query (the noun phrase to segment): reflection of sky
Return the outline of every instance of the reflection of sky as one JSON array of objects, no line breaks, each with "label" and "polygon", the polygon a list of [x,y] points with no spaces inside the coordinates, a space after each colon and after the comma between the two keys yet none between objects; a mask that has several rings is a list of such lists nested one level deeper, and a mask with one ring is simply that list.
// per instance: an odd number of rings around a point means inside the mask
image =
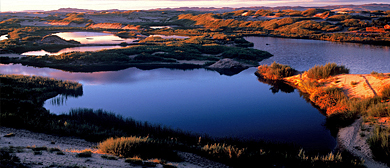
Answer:
[{"label": "reflection of sky", "polygon": [[124,39],[109,33],[95,32],[63,32],[59,33],[56,33],[52,35],[56,35],[66,40],[74,40],[79,42],[82,44],[119,44],[123,42],[130,43],[132,43],[135,39],[134,38]]},{"label": "reflection of sky", "polygon": [[121,46],[85,46],[83,47],[74,47],[62,49],[60,51],[56,52],[48,52],[44,50],[36,51],[31,51],[20,54],[23,55],[58,55],[63,53],[74,52],[78,51],[79,52],[93,51],[97,51],[105,49],[110,49],[121,48]]},{"label": "reflection of sky", "polygon": [[6,35],[1,35],[0,37],[0,41],[7,39],[8,39],[8,34],[4,34]]},{"label": "reflection of sky", "polygon": [[160,37],[164,39],[176,38],[181,39],[190,38],[187,36],[170,35],[166,36],[168,35],[150,35],[150,37]]}]

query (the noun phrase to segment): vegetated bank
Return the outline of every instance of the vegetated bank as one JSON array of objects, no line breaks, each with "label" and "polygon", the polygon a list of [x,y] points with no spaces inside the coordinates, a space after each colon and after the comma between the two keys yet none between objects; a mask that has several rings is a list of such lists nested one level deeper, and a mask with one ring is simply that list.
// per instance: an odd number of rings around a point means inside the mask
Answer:
[{"label": "vegetated bank", "polygon": [[360,128],[362,132],[358,135],[366,138],[375,159],[383,162],[389,165],[390,155],[390,126],[389,122],[390,118],[390,74],[386,74],[375,72],[368,74],[362,74],[360,75],[348,74],[350,70],[343,66],[338,65],[334,63],[329,63],[323,66],[316,66],[302,73],[296,74],[298,72],[286,65],[282,65],[275,62],[269,66],[265,65],[259,66],[256,75],[261,78],[273,81],[278,80],[286,82],[307,94],[308,99],[316,106],[323,111],[327,118],[326,126],[334,128],[340,128],[348,126],[354,122],[359,117],[363,118],[363,123]]},{"label": "vegetated bank", "polygon": [[[60,115],[52,114],[41,106],[43,101],[58,94],[63,94],[73,96],[80,96],[82,93],[80,84],[68,81],[59,81],[54,79],[16,75],[1,75],[1,115],[0,126],[29,129],[33,131],[64,136],[74,136],[83,138],[89,141],[100,142],[99,149],[102,152],[128,158],[129,162],[133,160],[157,158],[174,161],[180,160],[175,151],[176,150],[192,152],[223,163],[233,167],[250,167],[255,165],[261,167],[342,167],[362,167],[362,162],[358,159],[349,156],[342,153],[322,155],[306,153],[303,149],[293,145],[273,142],[255,141],[246,141],[234,139],[215,139],[206,135],[202,135],[176,130],[159,125],[155,125],[145,122],[141,122],[102,110],[84,109],[73,109],[69,113]],[[45,93],[51,93],[49,97]]]},{"label": "vegetated bank", "polygon": [[170,68],[188,69],[195,68],[205,68],[222,59],[227,58],[235,60],[247,66],[257,66],[259,61],[272,56],[269,52],[249,48],[220,45],[210,38],[203,36],[197,36],[186,39],[163,39],[160,37],[152,37],[141,40],[139,45],[135,45],[124,47],[119,49],[103,50],[95,52],[76,52],[64,53],[59,55],[31,56],[16,58],[2,57],[0,63],[20,63],[24,65],[43,67],[47,67],[76,72],[88,72],[127,69],[129,67],[137,67],[143,69],[149,69],[165,67]]}]

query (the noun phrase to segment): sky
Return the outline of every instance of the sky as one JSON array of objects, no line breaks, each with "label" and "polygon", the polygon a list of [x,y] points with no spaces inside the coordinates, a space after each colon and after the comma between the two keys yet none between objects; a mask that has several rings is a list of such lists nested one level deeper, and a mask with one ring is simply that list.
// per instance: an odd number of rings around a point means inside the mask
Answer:
[{"label": "sky", "polygon": [[105,10],[109,9],[130,10],[141,10],[171,7],[169,8],[182,7],[239,7],[262,6],[267,6],[271,7],[280,6],[316,6],[339,5],[357,5],[373,3],[382,3],[389,4],[388,0],[0,0],[0,12],[11,11],[36,10],[56,10],[60,8],[77,8],[82,9]]}]

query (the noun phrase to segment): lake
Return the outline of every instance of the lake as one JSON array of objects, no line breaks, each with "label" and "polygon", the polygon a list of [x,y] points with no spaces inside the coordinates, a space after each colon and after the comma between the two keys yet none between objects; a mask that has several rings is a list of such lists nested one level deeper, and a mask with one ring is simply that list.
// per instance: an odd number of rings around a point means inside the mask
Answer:
[{"label": "lake", "polygon": [[[7,74],[11,73],[18,74],[47,76],[67,80],[73,80],[82,83],[84,95],[76,98],[70,97],[61,105],[54,103],[52,99],[46,101],[44,107],[56,114],[67,112],[72,108],[99,108],[139,120],[155,124],[162,124],[167,126],[197,133],[205,133],[215,137],[235,137],[247,139],[261,139],[294,143],[302,146],[306,149],[322,150],[331,151],[336,145],[335,139],[324,126],[325,118],[321,113],[303,98],[296,90],[291,93],[282,92],[266,84],[259,82],[254,73],[257,68],[250,68],[234,76],[225,76],[213,71],[203,69],[187,70],[156,69],[152,70],[142,70],[135,68],[129,68],[124,70],[108,72],[82,73],[73,73],[47,68],[37,68],[18,65],[1,65],[0,73]],[[268,51],[276,56],[260,62],[266,64],[270,64],[274,61],[290,65],[299,70],[306,70],[317,64],[323,65],[328,62],[333,62],[346,65],[351,69],[351,73],[369,73],[373,70],[380,72],[390,72],[389,67],[386,63],[390,62],[389,48],[367,45],[296,39],[288,39],[261,37],[245,37],[250,41],[254,42],[256,48]],[[53,99],[61,99],[60,95]]]}]

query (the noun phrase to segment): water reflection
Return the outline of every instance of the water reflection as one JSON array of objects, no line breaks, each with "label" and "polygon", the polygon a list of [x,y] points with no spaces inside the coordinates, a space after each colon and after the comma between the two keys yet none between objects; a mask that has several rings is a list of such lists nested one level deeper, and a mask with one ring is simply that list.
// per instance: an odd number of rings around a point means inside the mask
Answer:
[{"label": "water reflection", "polygon": [[174,38],[181,39],[190,38],[188,36],[184,36],[172,35],[151,35],[148,37],[160,37],[164,39],[169,39]]},{"label": "water reflection", "polygon": [[85,46],[83,47],[74,47],[62,49],[59,51],[48,51],[44,50],[36,51],[31,51],[20,54],[22,55],[59,55],[63,53],[74,52],[78,52],[97,51],[105,49],[110,49],[121,48],[121,46]]},{"label": "water reflection", "polygon": [[258,76],[258,81],[262,83],[270,85],[271,87],[270,89],[273,94],[278,93],[280,91],[286,93],[293,93],[295,89],[295,88],[284,82],[280,80],[269,80],[262,77]]},{"label": "water reflection", "polygon": [[[84,84],[92,85],[109,84],[132,83],[139,81],[149,81],[155,79],[156,77],[163,78],[168,80],[177,78],[186,79],[190,79],[194,77],[200,78],[202,74],[198,71],[192,70],[187,69],[182,71],[177,70],[173,70],[164,68],[151,70],[147,71],[136,68],[130,68],[122,70],[116,71],[97,72],[89,73],[76,73],[63,71],[50,68],[41,68],[29,66],[24,66],[20,64],[0,64],[0,74],[13,74],[32,75],[49,77],[53,77],[57,79],[66,80],[78,81]],[[185,74],[181,73],[185,71]]]},{"label": "water reflection", "polygon": [[74,40],[79,42],[82,44],[119,44],[123,42],[129,43],[133,43],[133,42],[138,39],[133,38],[129,38],[125,39],[114,35],[114,34],[99,32],[62,32],[53,34],[58,36],[66,40]]},{"label": "water reflection", "polygon": [[1,35],[0,37],[0,41],[7,39],[8,39],[8,34],[4,34],[6,35]]}]

